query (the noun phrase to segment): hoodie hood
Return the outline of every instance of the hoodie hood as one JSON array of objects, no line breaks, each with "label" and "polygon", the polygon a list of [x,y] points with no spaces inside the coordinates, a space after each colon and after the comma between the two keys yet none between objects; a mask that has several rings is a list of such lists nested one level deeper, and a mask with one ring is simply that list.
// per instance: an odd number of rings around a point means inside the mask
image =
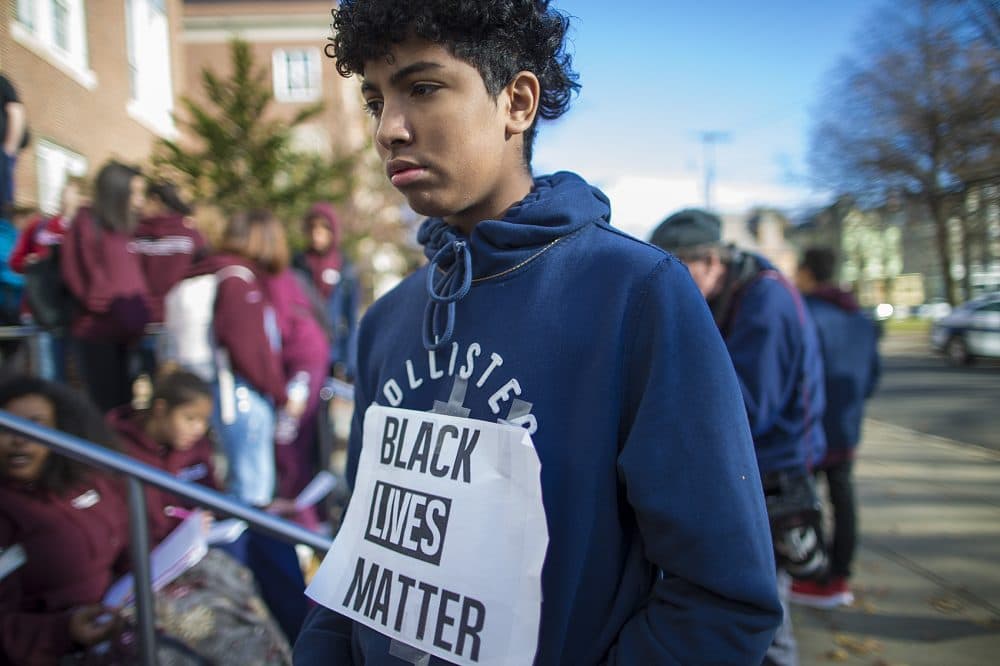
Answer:
[{"label": "hoodie hood", "polygon": [[184,276],[184,278],[188,278],[211,273],[215,273],[228,266],[235,265],[239,265],[244,266],[252,271],[256,276],[258,272],[257,266],[249,260],[235,254],[223,253],[210,254],[198,260],[192,264]]},{"label": "hoodie hood", "polygon": [[470,237],[440,218],[429,218],[421,225],[417,236],[429,261],[427,280],[429,300],[424,323],[424,346],[428,349],[437,349],[449,343],[454,326],[455,303],[463,298],[471,288],[473,280],[483,280],[498,277],[529,261],[553,244],[590,224],[610,222],[610,205],[606,196],[573,173],[560,172],[535,179],[532,191],[521,201],[510,208],[501,220],[484,220],[477,224]]},{"label": "hoodie hood", "polygon": [[327,225],[332,235],[331,249],[336,249],[340,248],[342,225],[331,203],[324,202],[320,202],[311,206],[304,219],[309,220],[318,217],[326,221]]},{"label": "hoodie hood", "polygon": [[854,295],[835,286],[829,285],[821,285],[808,294],[809,297],[828,302],[848,312],[857,312],[860,307]]},{"label": "hoodie hood", "polygon": [[178,213],[173,213],[142,218],[136,228],[134,235],[138,237],[151,237],[158,238],[170,235],[190,235],[194,226],[192,220]]},{"label": "hoodie hood", "polygon": [[106,419],[110,427],[122,437],[126,438],[130,443],[158,457],[162,457],[169,453],[169,447],[154,442],[146,433],[142,425],[142,420],[139,413],[128,404],[114,409],[109,412]]}]

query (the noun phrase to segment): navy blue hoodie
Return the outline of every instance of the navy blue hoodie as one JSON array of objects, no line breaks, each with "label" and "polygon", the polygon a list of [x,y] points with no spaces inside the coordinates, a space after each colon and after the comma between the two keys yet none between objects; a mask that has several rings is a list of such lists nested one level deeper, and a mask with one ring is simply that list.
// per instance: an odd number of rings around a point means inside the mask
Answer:
[{"label": "navy blue hoodie", "polygon": [[[371,402],[418,410],[432,410],[435,401],[448,402],[456,371],[472,369],[464,404],[473,419],[518,421],[531,431],[541,463],[541,483],[550,541],[542,575],[542,609],[537,664],[759,664],[780,620],[770,535],[748,424],[733,367],[705,303],[683,265],[670,256],[610,227],[608,199],[572,173],[537,178],[533,191],[501,220],[483,220],[467,238],[437,218],[426,221],[419,234],[431,262],[369,308],[360,328],[355,418],[349,447],[348,478],[357,473],[364,410]],[[321,607],[310,616],[296,646],[296,664],[405,664],[389,654],[390,639]],[[446,305],[428,308],[428,270],[439,267],[435,287],[457,298],[451,317]],[[464,268],[471,268],[471,285],[465,282]]]},{"label": "navy blue hoodie", "polygon": [[710,303],[732,358],[745,402],[761,474],[789,470],[805,470],[819,463],[827,449],[822,422],[825,405],[823,362],[815,327],[799,292],[775,267],[761,256],[740,251],[728,265],[727,286]]},{"label": "navy blue hoodie", "polygon": [[825,372],[826,408],[822,419],[827,442],[827,454],[820,466],[833,464],[853,458],[856,447],[860,439],[865,400],[874,393],[880,374],[877,328],[872,320],[860,311],[852,295],[829,286],[807,295],[805,299],[818,331]]}]

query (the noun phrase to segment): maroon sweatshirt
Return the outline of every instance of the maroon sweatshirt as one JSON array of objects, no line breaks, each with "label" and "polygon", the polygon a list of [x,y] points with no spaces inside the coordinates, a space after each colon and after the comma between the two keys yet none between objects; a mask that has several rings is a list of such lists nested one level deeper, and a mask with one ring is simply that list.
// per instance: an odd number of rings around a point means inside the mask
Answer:
[{"label": "maroon sweatshirt", "polygon": [[340,282],[340,273],[343,268],[343,257],[340,250],[342,235],[342,225],[331,204],[322,202],[312,205],[307,214],[307,218],[319,218],[325,220],[332,236],[330,246],[322,253],[317,252],[311,248],[306,251],[303,256],[314,286],[320,293],[327,300]]},{"label": "maroon sweatshirt", "polygon": [[271,306],[261,284],[261,272],[252,262],[233,254],[214,254],[201,259],[191,266],[185,278],[217,272],[226,266],[241,265],[251,270],[258,278],[251,283],[237,277],[230,277],[220,284],[216,295],[213,328],[217,344],[228,351],[234,373],[241,377],[260,393],[272,399],[276,406],[283,405],[286,400],[284,376],[279,352],[273,349],[265,327],[266,312]]},{"label": "maroon sweatshirt", "polygon": [[[159,443],[150,438],[144,430],[145,414],[126,405],[111,411],[107,416],[108,425],[119,435],[123,448],[123,452],[139,461],[158,468],[182,480],[194,482],[207,487],[218,490],[214,477],[214,468],[211,459],[213,448],[209,438],[203,437],[190,450],[180,451]],[[145,488],[151,547],[157,545],[183,521],[179,518],[168,516],[165,510],[167,506],[194,508],[190,502],[146,483]]]},{"label": "maroon sweatshirt", "polygon": [[195,228],[192,219],[179,214],[143,218],[135,230],[134,249],[139,256],[150,294],[151,306],[151,321],[159,322],[163,321],[163,299],[169,289],[182,279],[196,258],[202,254],[205,248],[205,240],[199,231]]},{"label": "maroon sweatshirt", "polygon": [[141,337],[150,315],[149,292],[138,255],[129,235],[98,227],[90,209],[84,208],[79,211],[63,240],[60,262],[63,279],[82,307],[70,325],[73,336],[96,342],[127,342]]},{"label": "maroon sweatshirt", "polygon": [[298,371],[304,371],[321,383],[325,375],[329,356],[329,345],[325,332],[315,317],[313,306],[292,269],[287,269],[276,275],[263,276],[262,283],[269,299],[273,305],[281,335],[282,345],[281,354],[285,377],[290,381]]},{"label": "maroon sweatshirt", "polygon": [[85,605],[99,603],[110,584],[129,569],[127,508],[120,485],[108,477],[95,474],[88,480],[59,497],[39,491],[28,485],[0,480],[0,549],[20,544],[26,552],[27,563],[0,581],[0,659],[19,666],[53,666],[74,647],[68,633],[68,624],[72,609]]}]

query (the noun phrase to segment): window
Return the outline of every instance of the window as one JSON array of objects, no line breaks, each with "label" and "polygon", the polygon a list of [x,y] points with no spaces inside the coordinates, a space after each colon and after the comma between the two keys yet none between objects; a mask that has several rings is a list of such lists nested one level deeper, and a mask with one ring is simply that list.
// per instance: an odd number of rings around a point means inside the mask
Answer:
[{"label": "window", "polygon": [[33,0],[17,0],[16,11],[17,9],[16,17],[18,22],[30,31],[34,30],[34,26],[35,22],[34,18],[35,10]]},{"label": "window", "polygon": [[320,98],[322,89],[321,78],[320,53],[318,49],[276,49],[272,56],[272,64],[275,99],[280,102],[310,102]]},{"label": "window", "polygon": [[126,30],[127,52],[131,99],[127,110],[132,116],[160,135],[169,136],[176,133],[171,115],[173,110],[173,89],[171,69],[171,49],[168,18],[163,0],[126,0]]},{"label": "window", "polygon": [[39,208],[44,212],[50,214],[56,212],[59,207],[61,192],[68,176],[82,176],[86,174],[87,168],[87,160],[82,156],[59,145],[43,140],[38,140],[36,144],[36,158]]},{"label": "window", "polygon": [[13,38],[54,65],[88,89],[96,87],[96,76],[89,66],[85,10],[85,0],[17,0],[16,19],[11,25],[11,34]]},{"label": "window", "polygon": [[52,12],[53,38],[55,45],[63,50],[68,52],[70,48],[69,28],[69,8],[66,0],[52,0]]}]

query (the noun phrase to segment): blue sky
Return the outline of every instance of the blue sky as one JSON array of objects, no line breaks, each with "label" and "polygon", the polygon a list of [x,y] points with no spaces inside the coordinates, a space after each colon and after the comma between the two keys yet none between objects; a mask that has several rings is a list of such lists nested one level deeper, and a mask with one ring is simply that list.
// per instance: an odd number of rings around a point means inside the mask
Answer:
[{"label": "blue sky", "polygon": [[737,212],[757,203],[789,208],[820,197],[804,182],[811,111],[821,102],[824,82],[840,58],[850,53],[857,34],[878,3],[872,0],[839,0],[835,2],[717,0],[694,2],[635,0],[612,2],[556,0],[555,5],[575,17],[570,36],[582,90],[569,114],[540,128],[534,161],[536,173],[568,168],[606,189],[611,197],[618,225],[639,235],[677,207],[702,204],[703,150],[698,133],[708,130],[729,132],[728,140],[715,146],[716,183],[713,200],[723,212]]}]

